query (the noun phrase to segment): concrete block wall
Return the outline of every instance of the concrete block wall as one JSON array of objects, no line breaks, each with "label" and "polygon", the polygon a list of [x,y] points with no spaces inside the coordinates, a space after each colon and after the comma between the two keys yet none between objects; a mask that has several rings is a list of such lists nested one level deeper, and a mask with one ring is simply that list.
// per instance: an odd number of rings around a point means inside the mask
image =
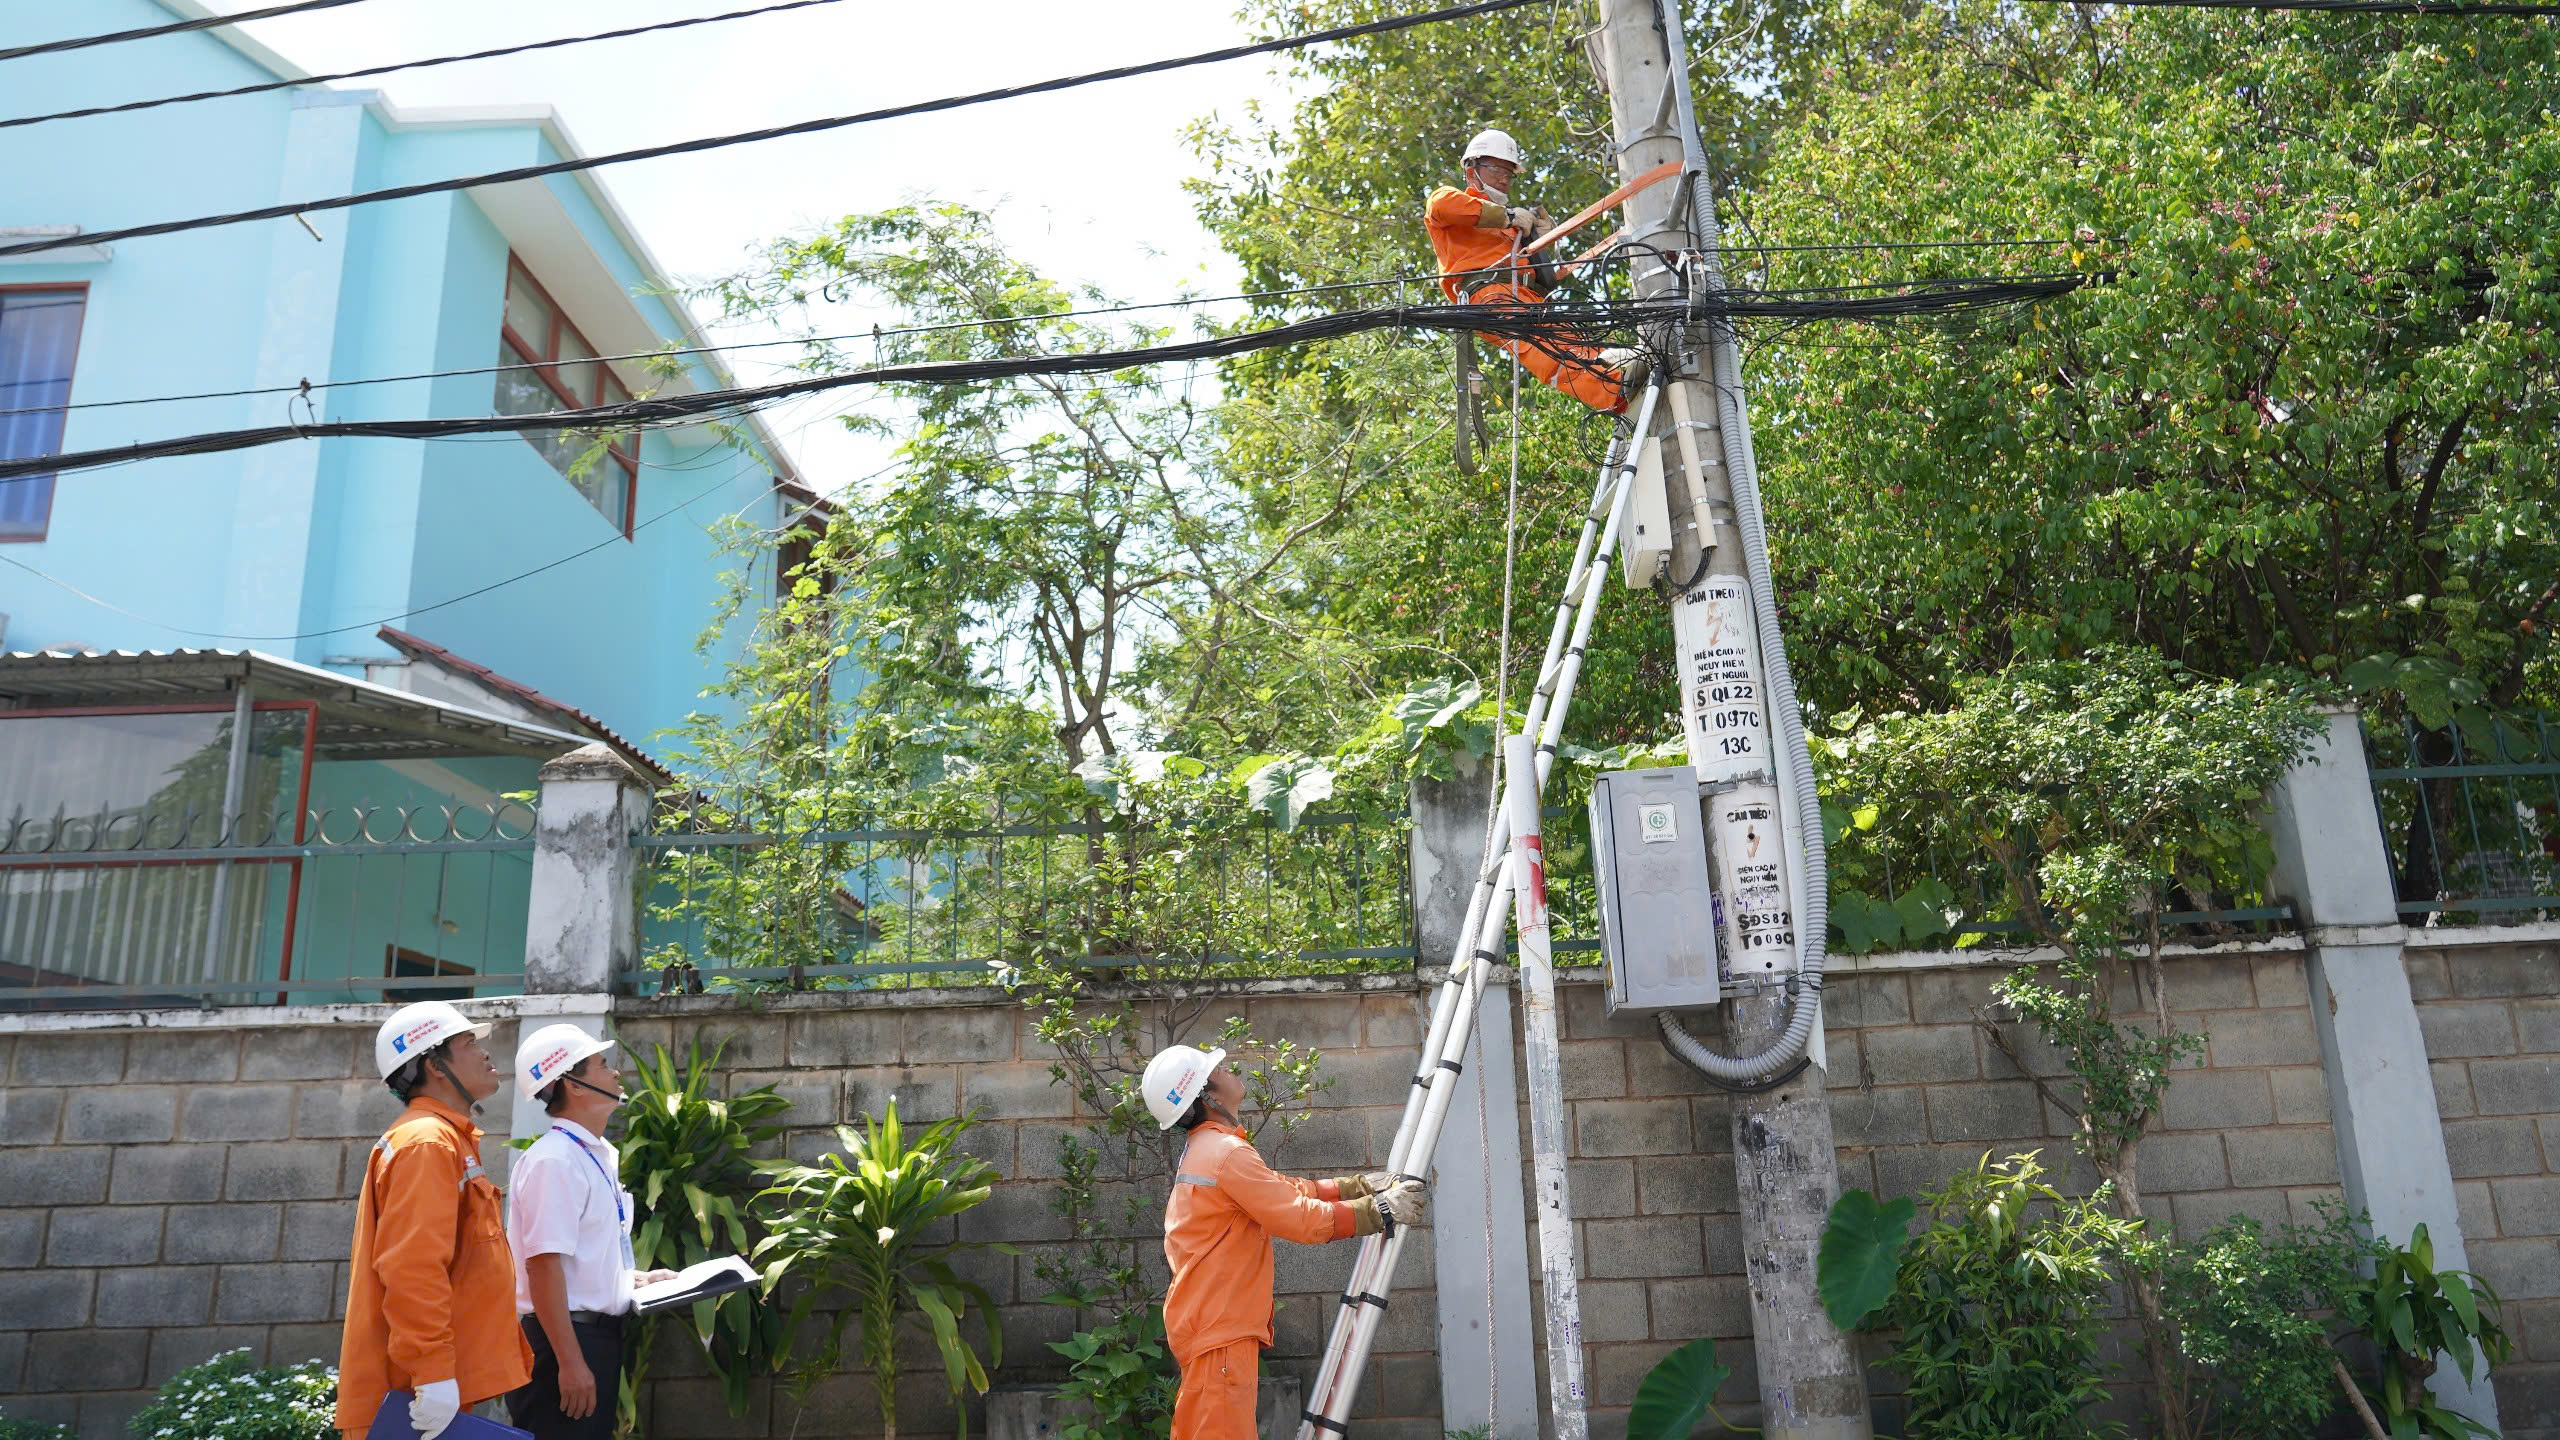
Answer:
[{"label": "concrete block wall", "polygon": [[82,1030],[0,1035],[0,1299],[0,1409],[11,1417],[75,1425],[84,1436],[114,1436],[169,1375],[222,1351],[246,1347],[264,1363],[336,1358],[356,1191],[368,1148],[399,1107],[370,1071],[370,1027],[325,1024],[278,1029]]},{"label": "concrete block wall", "polygon": [[2505,1303],[2506,1323],[2519,1351],[2517,1361],[2496,1373],[2496,1389],[2506,1435],[2522,1440],[2560,1437],[2560,940],[2448,949],[2427,947],[2428,931],[2416,931],[2404,958],[2427,1047],[2471,1268],[2495,1285]]},{"label": "concrete block wall", "polygon": [[[793,1100],[785,1149],[804,1162],[837,1145],[832,1127],[880,1112],[894,1096],[902,1120],[931,1121],[969,1110],[979,1116],[964,1144],[1005,1176],[988,1200],[959,1219],[960,1237],[1010,1242],[1021,1254],[974,1253],[959,1268],[989,1290],[1003,1311],[1006,1359],[998,1383],[1057,1378],[1064,1370],[1048,1344],[1072,1333],[1075,1312],[1045,1303],[1035,1264],[1067,1237],[1056,1208],[1059,1139],[1082,1132],[1086,1119],[1049,1075],[1049,1057],[1021,1004],[984,990],[809,996],[750,1011],[716,998],[624,1001],[615,1026],[627,1047],[727,1043],[722,1066],[736,1089],[771,1083]],[[1338,1175],[1382,1167],[1410,1084],[1423,1016],[1410,985],[1379,991],[1295,985],[1320,992],[1241,994],[1212,1006],[1201,1030],[1211,1034],[1229,1013],[1245,1016],[1261,1034],[1321,1050],[1331,1086],[1322,1109],[1282,1141],[1262,1138],[1266,1157],[1291,1174]],[[843,1377],[820,1385],[801,1406],[781,1387],[760,1386],[750,1415],[733,1418],[690,1343],[670,1334],[652,1369],[653,1432],[667,1436],[786,1437],[808,1440],[879,1433],[868,1384]],[[1355,1410],[1363,1435],[1434,1440],[1440,1436],[1430,1236],[1411,1243],[1367,1387]],[[1265,1372],[1311,1378],[1353,1257],[1353,1245],[1278,1247],[1276,1338]],[[956,1429],[937,1360],[927,1347],[907,1351],[900,1390],[901,1436],[939,1437]],[[1161,1276],[1161,1185],[1144,1186],[1140,1252]],[[983,1429],[983,1402],[971,1400],[970,1429]],[[1106,1221],[1121,1214],[1116,1192],[1103,1203]]]},{"label": "concrete block wall", "polygon": [[[54,1029],[23,1020],[0,1046],[0,1409],[108,1438],[166,1375],[215,1351],[244,1345],[268,1363],[332,1355],[361,1154],[396,1109],[368,1067],[372,1016],[280,1015],[261,1027]],[[729,1085],[775,1084],[794,1101],[787,1149],[804,1160],[833,1143],[832,1127],[897,1101],[903,1118],[931,1121],[972,1107],[984,1116],[968,1143],[1007,1177],[960,1231],[1023,1248],[966,1262],[1005,1310],[1009,1381],[1046,1378],[1072,1313],[1042,1304],[1033,1261],[1064,1233],[1054,1208],[1057,1139],[1081,1125],[1018,1005],[990,991],[813,994],[751,1003],[717,997],[623,1000],[616,1027],[632,1046],[725,1041]],[[1562,1032],[1595,1435],[1610,1440],[1645,1369],[1680,1342],[1712,1336],[1735,1371],[1722,1411],[1743,1424],[1757,1419],[1727,1102],[1667,1056],[1648,1023],[1605,1016],[1597,985],[1572,977],[1561,988]],[[2524,1356],[2498,1383],[2513,1435],[2547,1434],[2560,1332],[2560,945],[2477,945],[2410,954],[2475,1265],[2504,1288]],[[2231,1214],[2301,1221],[2338,1180],[2299,949],[2173,958],[2167,984],[2177,1023],[2208,1037],[2206,1054],[2176,1077],[2162,1127],[2142,1147],[2146,1203],[2162,1222],[2190,1235]],[[2082,1181],[2063,1119],[1969,1022],[1999,970],[1972,957],[1872,957],[1831,981],[1828,1037],[1841,1181],[1892,1196],[1926,1188],[1983,1153],[2043,1147],[2049,1165]],[[1426,995],[1408,982],[1369,979],[1265,983],[1211,1008],[1323,1051],[1335,1088],[1274,1160],[1301,1173],[1343,1173],[1382,1165],[1411,1077]],[[684,1343],[667,1343],[653,1368],[654,1434],[714,1440],[865,1435],[877,1429],[866,1385],[841,1376],[814,1389],[803,1409],[769,1386],[735,1419]],[[1436,1440],[1440,1427],[1432,1244],[1412,1244],[1357,1417],[1361,1435]],[[1352,1249],[1281,1247],[1275,1372],[1310,1377]],[[901,1429],[934,1438],[957,1429],[928,1352],[911,1346]]]}]

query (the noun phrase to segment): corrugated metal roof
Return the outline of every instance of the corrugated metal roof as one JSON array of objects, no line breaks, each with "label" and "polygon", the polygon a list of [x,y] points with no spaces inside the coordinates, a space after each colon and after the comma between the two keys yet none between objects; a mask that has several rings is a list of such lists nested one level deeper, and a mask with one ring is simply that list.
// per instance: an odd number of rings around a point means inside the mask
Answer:
[{"label": "corrugated metal roof", "polygon": [[0,716],[12,711],[126,708],[228,701],[245,684],[255,699],[314,701],[320,717],[317,754],[327,760],[401,760],[513,755],[545,760],[592,742],[586,736],[498,716],[350,678],[304,664],[254,651],[178,650],[86,653],[50,652],[0,654]]},{"label": "corrugated metal roof", "polygon": [[544,693],[414,634],[387,625],[378,629],[376,637],[414,659],[421,659],[449,668],[531,707],[551,712],[583,732],[610,745],[662,783],[672,780],[672,773],[642,749],[588,711]]}]

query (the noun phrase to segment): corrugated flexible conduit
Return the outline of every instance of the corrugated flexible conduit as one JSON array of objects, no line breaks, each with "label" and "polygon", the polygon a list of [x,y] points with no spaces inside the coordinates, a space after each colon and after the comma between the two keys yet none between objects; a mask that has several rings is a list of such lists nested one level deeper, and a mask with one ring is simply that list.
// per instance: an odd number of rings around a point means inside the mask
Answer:
[{"label": "corrugated flexible conduit", "polygon": [[[1747,1056],[1725,1056],[1691,1034],[1671,1011],[1658,1015],[1658,1029],[1668,1050],[1710,1079],[1735,1088],[1758,1088],[1779,1076],[1805,1054],[1820,1016],[1819,1002],[1827,953],[1828,875],[1819,799],[1771,582],[1763,511],[1733,331],[1723,320],[1710,321],[1709,366],[1718,407],[1720,437],[1733,492],[1736,527],[1742,542],[1765,679],[1793,801],[1794,829],[1801,840],[1803,861],[1795,910],[1799,947],[1798,969],[1790,984],[1787,1028],[1768,1047]],[[1707,286],[1721,292],[1720,233],[1685,72],[1673,84],[1686,164],[1692,177],[1688,187]],[[1684,55],[1676,12],[1666,0],[1657,0],[1656,10],[1670,56]]]}]

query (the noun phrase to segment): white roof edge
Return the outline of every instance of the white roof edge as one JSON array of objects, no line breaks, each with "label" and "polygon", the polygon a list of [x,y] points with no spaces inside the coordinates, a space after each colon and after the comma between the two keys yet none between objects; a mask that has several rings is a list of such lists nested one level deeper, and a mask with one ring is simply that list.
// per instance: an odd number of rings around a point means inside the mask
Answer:
[{"label": "white roof edge", "polygon": [[[241,32],[236,26],[225,25],[211,28],[207,33],[280,79],[292,81],[309,80],[309,74],[273,50]],[[209,18],[221,13],[195,0],[154,0],[160,7],[182,20],[193,20]]]},{"label": "white roof edge", "polygon": [[[531,124],[541,127],[553,146],[564,158],[587,158],[589,152],[575,140],[556,107],[545,104],[401,108],[383,96],[369,103],[387,126],[398,129],[459,128],[484,125]],[[672,277],[594,170],[572,172],[642,272],[677,319],[686,348],[709,347],[713,343],[684,300]],[[759,439],[779,478],[806,485],[790,456],[758,411],[744,416],[748,429]],[[739,381],[716,349],[695,356],[727,387],[735,387]],[[193,3],[189,0],[160,0],[164,3]]]}]

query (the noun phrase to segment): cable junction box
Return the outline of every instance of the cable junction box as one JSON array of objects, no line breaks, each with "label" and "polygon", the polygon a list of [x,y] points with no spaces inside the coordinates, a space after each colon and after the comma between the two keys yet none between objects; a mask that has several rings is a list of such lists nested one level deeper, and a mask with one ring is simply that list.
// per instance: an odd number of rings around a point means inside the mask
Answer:
[{"label": "cable junction box", "polygon": [[1605,1008],[1609,1014],[1705,1008],[1719,1003],[1718,933],[1696,771],[1682,766],[1602,774],[1595,779],[1589,810],[1595,879],[1607,976]]}]

